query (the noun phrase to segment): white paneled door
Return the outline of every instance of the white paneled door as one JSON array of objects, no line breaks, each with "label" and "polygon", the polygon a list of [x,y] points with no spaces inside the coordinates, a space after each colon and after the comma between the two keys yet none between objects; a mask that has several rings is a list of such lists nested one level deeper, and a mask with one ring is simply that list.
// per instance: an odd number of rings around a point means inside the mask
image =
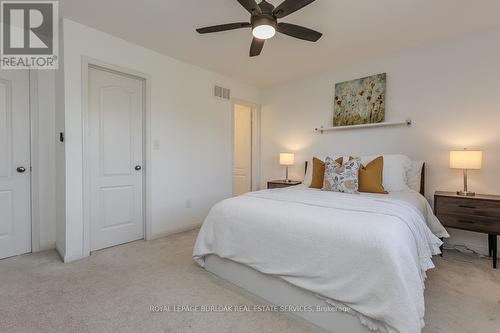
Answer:
[{"label": "white paneled door", "polygon": [[90,251],[96,250],[144,238],[143,197],[143,125],[144,103],[144,81],[133,77],[95,68],[89,68],[89,99],[88,103],[89,121],[88,128],[89,138],[88,142],[90,174]]},{"label": "white paneled door", "polygon": [[30,174],[30,124],[29,101],[29,72],[25,70],[0,70],[0,259],[26,253],[31,251]]},{"label": "white paneled door", "polygon": [[234,159],[233,164],[233,195],[236,196],[252,191],[252,108],[244,105],[234,105],[234,150],[233,155]]}]

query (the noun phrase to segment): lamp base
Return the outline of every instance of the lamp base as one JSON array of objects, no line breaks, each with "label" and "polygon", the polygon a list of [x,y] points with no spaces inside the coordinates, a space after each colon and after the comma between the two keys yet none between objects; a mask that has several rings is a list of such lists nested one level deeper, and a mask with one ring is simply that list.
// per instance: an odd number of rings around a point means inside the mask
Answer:
[{"label": "lamp base", "polygon": [[457,195],[462,196],[475,196],[476,194],[475,192],[467,191],[457,191],[457,193],[456,191]]}]

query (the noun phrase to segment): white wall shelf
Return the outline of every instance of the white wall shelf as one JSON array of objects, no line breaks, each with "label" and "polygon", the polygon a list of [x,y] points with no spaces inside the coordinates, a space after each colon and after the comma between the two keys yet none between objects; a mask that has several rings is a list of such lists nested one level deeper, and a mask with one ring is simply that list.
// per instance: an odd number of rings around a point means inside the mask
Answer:
[{"label": "white wall shelf", "polygon": [[412,125],[412,121],[413,120],[409,119],[405,121],[389,122],[375,123],[345,126],[327,127],[323,127],[315,128],[315,131],[320,133],[322,134],[326,131],[334,131],[345,130],[354,129],[369,128],[378,127],[401,126],[410,126]]}]

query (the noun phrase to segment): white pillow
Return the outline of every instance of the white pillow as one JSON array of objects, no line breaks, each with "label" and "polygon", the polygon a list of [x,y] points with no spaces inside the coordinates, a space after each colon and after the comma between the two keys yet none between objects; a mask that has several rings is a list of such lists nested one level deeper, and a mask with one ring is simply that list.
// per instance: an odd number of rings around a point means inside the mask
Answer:
[{"label": "white pillow", "polygon": [[[407,181],[407,172],[410,170],[412,162],[408,156],[402,155],[396,155],[382,155],[384,160],[383,173],[383,185],[385,190],[389,192],[404,191],[408,191],[409,189]],[[363,165],[366,165],[373,160],[381,155],[374,155],[372,156],[362,156],[361,158]]]},{"label": "white pillow", "polygon": [[420,192],[421,180],[421,176],[422,170],[424,163],[424,161],[412,161],[410,168],[407,173],[407,183],[410,189],[416,191],[416,192]]},{"label": "white pillow", "polygon": [[308,162],[307,168],[304,179],[303,184],[308,187],[310,187],[312,180],[312,174],[313,164],[312,159],[310,159],[306,162]]}]

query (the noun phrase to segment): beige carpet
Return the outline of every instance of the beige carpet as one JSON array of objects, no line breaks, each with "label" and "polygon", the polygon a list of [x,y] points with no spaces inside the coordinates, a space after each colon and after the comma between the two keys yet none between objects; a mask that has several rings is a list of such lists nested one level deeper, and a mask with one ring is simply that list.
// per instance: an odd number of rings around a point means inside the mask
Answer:
[{"label": "beige carpet", "polygon": [[[0,332],[240,332],[311,332],[312,327],[287,315],[274,313],[204,313],[172,312],[154,313],[150,311],[150,305],[244,305],[263,304],[257,299],[245,292],[216,278],[193,263],[191,253],[197,230],[149,242],[136,242],[97,252],[89,258],[70,264],[63,264],[54,251],[0,260]],[[425,332],[500,332],[500,270],[495,271],[490,268],[491,262],[470,254],[448,251],[444,258],[436,258],[437,268],[429,272],[426,293],[427,312]]]}]

